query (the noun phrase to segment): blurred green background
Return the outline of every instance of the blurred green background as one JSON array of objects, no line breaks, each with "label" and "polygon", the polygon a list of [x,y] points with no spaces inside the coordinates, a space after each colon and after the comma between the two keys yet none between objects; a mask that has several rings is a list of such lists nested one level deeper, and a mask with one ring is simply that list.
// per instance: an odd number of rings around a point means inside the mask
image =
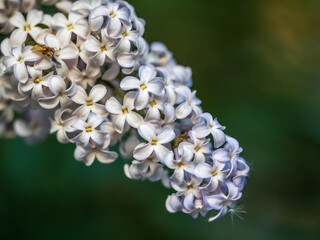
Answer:
[{"label": "blurred green background", "polygon": [[193,68],[194,86],[205,110],[218,117],[219,122],[227,126],[226,132],[239,140],[244,150],[243,155],[251,165],[251,173],[241,201],[247,212],[243,221],[236,218],[233,224],[229,216],[210,224],[202,219],[194,220],[186,214],[169,214],[165,208],[165,199],[171,191],[163,188],[160,183],[137,182],[127,179],[123,172],[123,161],[119,160],[111,165],[102,165],[96,162],[92,167],[88,168],[73,159],[73,145],[61,145],[52,137],[37,146],[27,146],[21,139],[9,140],[0,140],[0,239],[7,239],[236,239],[262,240],[295,239],[319,239],[320,230],[320,177],[318,173],[320,166],[320,0],[131,0],[138,14],[147,21],[145,38],[150,42],[159,41],[165,42],[179,63]]}]

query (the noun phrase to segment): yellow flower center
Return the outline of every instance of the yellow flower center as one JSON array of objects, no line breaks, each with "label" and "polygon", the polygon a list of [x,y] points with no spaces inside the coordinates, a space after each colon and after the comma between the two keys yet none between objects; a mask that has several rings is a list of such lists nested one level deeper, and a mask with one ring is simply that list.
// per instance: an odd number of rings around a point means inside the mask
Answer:
[{"label": "yellow flower center", "polygon": [[216,171],[212,171],[211,175],[213,176],[217,175],[217,172]]},{"label": "yellow flower center", "polygon": [[129,113],[128,112],[128,109],[126,108],[121,111],[125,114]]},{"label": "yellow flower center", "polygon": [[121,35],[125,38],[127,36],[126,33],[124,33]]},{"label": "yellow flower center", "polygon": [[209,125],[208,128],[211,129],[213,128]]},{"label": "yellow flower center", "polygon": [[144,84],[139,87],[143,90],[146,89],[146,86]]},{"label": "yellow flower center", "polygon": [[116,15],[112,13],[110,16],[112,17],[110,18],[114,18],[115,16]]},{"label": "yellow flower center", "polygon": [[177,166],[178,165],[180,167],[184,165],[183,162],[178,162]]},{"label": "yellow flower center", "polygon": [[87,104],[88,106],[92,106],[93,104],[92,100],[89,100],[88,102],[87,100]]},{"label": "yellow flower center", "polygon": [[105,51],[106,49],[105,45],[104,47],[103,45],[101,48],[101,51]]},{"label": "yellow flower center", "polygon": [[152,145],[156,145],[157,143],[157,141],[156,140],[152,140],[151,143]]},{"label": "yellow flower center", "polygon": [[193,149],[197,152],[199,151],[199,147],[198,146]]},{"label": "yellow flower center", "polygon": [[156,105],[155,101],[151,101],[150,103],[151,107],[154,107]]},{"label": "yellow flower center", "polygon": [[20,58],[19,61],[21,64],[23,62],[24,58]]},{"label": "yellow flower center", "polygon": [[67,26],[67,29],[70,30],[74,28],[72,24],[71,24]]},{"label": "yellow flower center", "polygon": [[190,185],[187,185],[187,188],[188,190],[192,188],[193,187],[192,184],[188,184]]},{"label": "yellow flower center", "polygon": [[30,27],[28,25],[26,26],[25,27],[25,31],[28,31],[26,32],[30,31]]},{"label": "yellow flower center", "polygon": [[40,84],[40,78],[38,76],[35,80],[34,78],[34,83],[38,84],[39,82]]},{"label": "yellow flower center", "polygon": [[92,127],[86,127],[86,132],[92,132]]}]

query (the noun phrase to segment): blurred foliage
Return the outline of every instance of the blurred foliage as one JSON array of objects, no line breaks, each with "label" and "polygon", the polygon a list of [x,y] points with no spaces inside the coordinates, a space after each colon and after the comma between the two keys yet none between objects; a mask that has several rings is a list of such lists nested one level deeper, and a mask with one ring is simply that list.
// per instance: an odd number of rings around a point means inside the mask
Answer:
[{"label": "blurred foliage", "polygon": [[263,240],[304,239],[318,239],[320,226],[320,180],[318,176],[320,147],[320,1],[316,0],[165,0],[131,0],[138,14],[147,21],[146,39],[150,42],[159,41],[165,42],[180,64],[192,67],[195,88],[205,110],[218,117],[219,121],[227,127],[227,133],[237,138],[244,149],[243,155],[251,165],[252,170],[241,202],[247,212],[243,221],[236,219],[233,224],[229,216],[211,224],[201,219],[195,221],[185,214],[169,214],[164,207],[165,200],[170,191],[157,184],[131,181],[124,176],[122,159],[110,165],[94,164],[90,169],[73,159],[73,145],[59,145],[53,137],[36,146],[26,146],[21,139],[0,141],[1,158],[0,167],[0,239],[236,239]]}]

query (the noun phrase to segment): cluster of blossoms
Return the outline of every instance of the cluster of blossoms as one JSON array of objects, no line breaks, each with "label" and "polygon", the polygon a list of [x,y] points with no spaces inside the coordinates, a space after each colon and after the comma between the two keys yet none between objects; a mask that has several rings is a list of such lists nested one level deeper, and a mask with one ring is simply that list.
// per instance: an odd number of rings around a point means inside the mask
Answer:
[{"label": "cluster of blossoms", "polygon": [[[118,157],[118,153],[112,149],[119,147],[120,158],[129,160],[124,166],[125,175],[131,179],[138,180],[162,181],[163,185],[176,191],[167,198],[166,205],[168,212],[184,212],[195,218],[200,214],[205,217],[210,210],[209,222],[221,217],[234,208],[241,195],[249,169],[244,159],[238,155],[243,151],[237,140],[224,134],[225,128],[208,113],[204,113],[200,106],[201,102],[196,96],[196,92],[190,89],[192,82],[190,69],[177,64],[168,50],[162,43],[154,43],[149,46],[143,37],[145,22],[136,16],[134,8],[125,1],[93,0],[63,1],[58,3],[43,0],[43,4],[54,4],[59,12],[52,16],[35,9],[30,9],[36,2],[28,0],[1,0],[1,21],[7,17],[6,21],[1,22],[1,32],[10,35],[1,42],[0,76],[0,135],[7,136],[19,135],[31,143],[41,140],[49,134],[56,134],[59,143],[72,143],[76,145],[74,157],[89,166],[96,160],[102,163],[113,163]],[[26,15],[21,14],[20,9],[28,11]]]}]

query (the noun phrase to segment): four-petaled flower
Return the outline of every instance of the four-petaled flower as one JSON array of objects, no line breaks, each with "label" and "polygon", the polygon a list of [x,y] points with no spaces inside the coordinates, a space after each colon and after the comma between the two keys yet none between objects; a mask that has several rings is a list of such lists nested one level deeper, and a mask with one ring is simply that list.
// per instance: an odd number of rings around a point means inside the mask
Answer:
[{"label": "four-petaled flower", "polygon": [[113,125],[116,131],[120,133],[122,133],[126,122],[131,126],[135,128],[136,128],[144,122],[142,116],[132,110],[134,110],[134,104],[133,106],[134,98],[134,93],[130,92],[125,95],[122,106],[116,99],[117,98],[112,97],[108,99],[105,106],[106,106],[107,111],[114,115],[113,121]]},{"label": "four-petaled flower", "polygon": [[140,110],[144,108],[148,105],[150,97],[150,93],[155,94],[153,95],[159,96],[163,95],[163,91],[164,85],[162,81],[162,78],[156,77],[156,71],[152,68],[147,66],[143,66],[139,68],[139,75],[140,79],[135,78],[130,76],[126,77],[122,80],[120,85],[121,89],[126,90],[137,90],[136,97],[135,95],[134,105],[137,110]]},{"label": "four-petaled flower", "polygon": [[164,128],[158,132],[156,130],[153,125],[150,124],[150,123],[146,123],[140,126],[139,125],[138,131],[141,137],[147,141],[147,143],[142,143],[137,146],[134,151],[133,155],[135,159],[140,160],[144,160],[147,158],[154,152],[160,161],[164,161],[166,155],[170,152],[169,149],[164,146],[166,144],[170,142],[174,139],[175,135],[174,131],[170,128]]}]

